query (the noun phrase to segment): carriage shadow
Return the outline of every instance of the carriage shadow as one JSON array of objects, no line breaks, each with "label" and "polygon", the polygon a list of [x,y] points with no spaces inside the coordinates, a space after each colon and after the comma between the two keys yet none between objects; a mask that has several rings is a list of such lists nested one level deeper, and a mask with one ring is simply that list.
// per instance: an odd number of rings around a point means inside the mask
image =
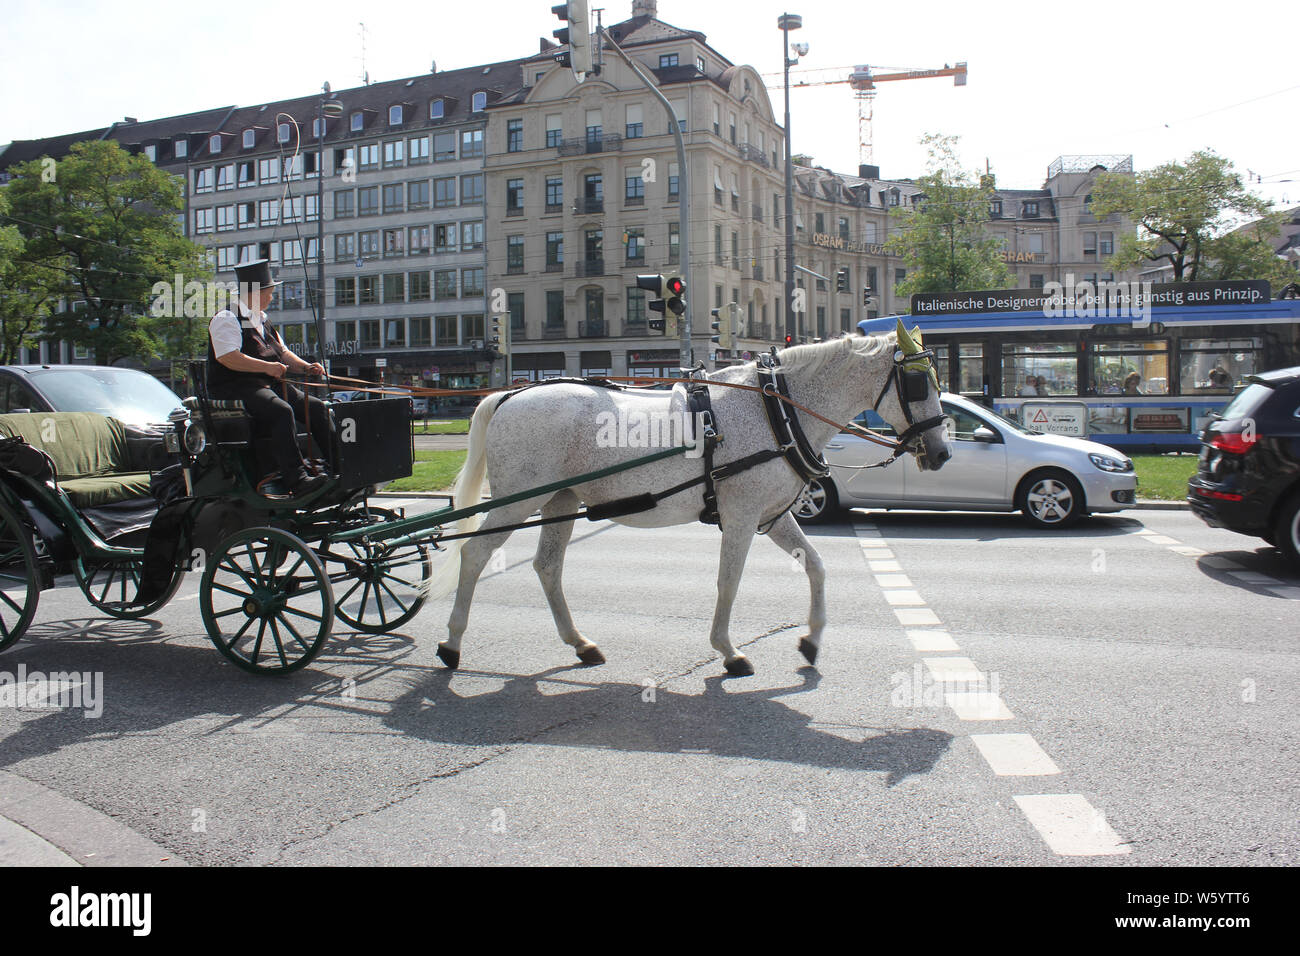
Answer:
[{"label": "carriage shadow", "polygon": [[[881,772],[890,787],[912,775],[929,773],[953,742],[952,734],[929,728],[845,726],[848,737],[822,729],[814,719],[780,701],[782,697],[814,689],[821,679],[814,667],[801,668],[799,685],[737,691],[737,682],[722,675],[705,678],[703,694],[686,694],[656,686],[652,695],[645,685],[582,679],[585,668],[565,666],[530,675],[434,671],[395,701],[383,722],[387,727],[429,742],[484,747],[506,747],[523,744],[658,754],[697,754],[794,764],[826,769]],[[467,677],[502,683],[499,689],[472,695],[458,693],[456,686]]]}]

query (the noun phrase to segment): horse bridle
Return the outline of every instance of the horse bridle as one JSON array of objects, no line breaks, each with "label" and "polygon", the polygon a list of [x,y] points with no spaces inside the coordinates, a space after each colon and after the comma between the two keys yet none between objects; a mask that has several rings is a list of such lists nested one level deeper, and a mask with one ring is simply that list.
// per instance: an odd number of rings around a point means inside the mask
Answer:
[{"label": "horse bridle", "polygon": [[[894,363],[878,397],[871,409],[876,412],[892,384],[908,426],[897,438],[899,450],[910,450],[916,455],[920,449],[911,447],[925,431],[943,423],[945,419],[942,414],[920,421],[914,420],[910,404],[925,401],[929,396],[930,385],[934,382],[937,391],[937,377],[932,364],[934,352],[928,348],[906,355],[901,348],[895,351]],[[924,363],[924,368],[908,369],[908,365]]]}]

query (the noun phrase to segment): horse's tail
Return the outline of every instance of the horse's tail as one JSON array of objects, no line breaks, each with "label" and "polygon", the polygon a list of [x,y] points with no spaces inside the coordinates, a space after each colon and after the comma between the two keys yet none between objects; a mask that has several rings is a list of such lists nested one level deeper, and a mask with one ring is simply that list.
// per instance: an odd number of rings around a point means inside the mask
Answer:
[{"label": "horse's tail", "polygon": [[[483,501],[483,487],[486,476],[486,431],[496,409],[507,393],[498,393],[486,397],[478,406],[472,418],[469,434],[467,458],[454,483],[452,503],[456,509],[476,506]],[[446,544],[442,561],[434,568],[431,576],[422,584],[421,589],[426,598],[435,600],[447,596],[458,586],[461,550],[467,538],[461,538]],[[455,534],[468,533],[478,530],[484,516],[480,513],[461,518],[455,526]]]}]

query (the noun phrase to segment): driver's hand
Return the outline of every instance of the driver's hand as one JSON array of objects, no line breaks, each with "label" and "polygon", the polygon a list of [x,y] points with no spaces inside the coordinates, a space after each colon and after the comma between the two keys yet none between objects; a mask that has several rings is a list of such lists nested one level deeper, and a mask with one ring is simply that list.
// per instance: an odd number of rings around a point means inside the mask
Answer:
[{"label": "driver's hand", "polygon": [[311,363],[306,370],[307,374],[311,376],[324,376],[325,370],[321,363]]},{"label": "driver's hand", "polygon": [[277,362],[269,363],[269,374],[276,379],[283,379],[288,370],[285,364]]}]

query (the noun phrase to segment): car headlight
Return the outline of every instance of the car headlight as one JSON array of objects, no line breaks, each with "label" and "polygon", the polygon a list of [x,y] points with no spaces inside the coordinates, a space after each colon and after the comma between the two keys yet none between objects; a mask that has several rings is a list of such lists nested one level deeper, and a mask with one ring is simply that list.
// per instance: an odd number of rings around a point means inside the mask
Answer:
[{"label": "car headlight", "polygon": [[1116,458],[1099,454],[1091,453],[1088,457],[1094,466],[1103,471],[1115,473],[1124,473],[1133,471],[1133,464],[1131,460],[1126,458]]}]

